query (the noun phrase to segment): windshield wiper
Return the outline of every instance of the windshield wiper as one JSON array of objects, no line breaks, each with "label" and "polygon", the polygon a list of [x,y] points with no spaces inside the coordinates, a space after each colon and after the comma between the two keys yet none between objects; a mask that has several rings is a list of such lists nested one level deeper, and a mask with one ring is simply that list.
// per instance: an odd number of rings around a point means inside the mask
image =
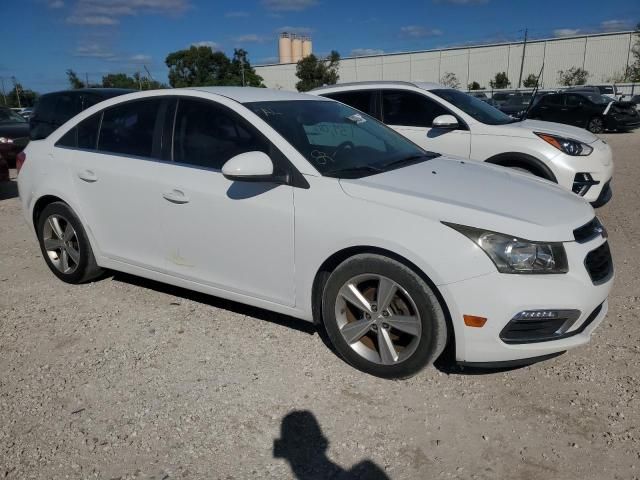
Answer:
[{"label": "windshield wiper", "polygon": [[410,164],[421,163],[418,161],[424,161],[429,160],[440,155],[435,153],[431,153],[429,154],[425,154],[413,155],[396,160],[387,163],[382,165],[381,167],[383,170],[387,170],[392,167],[397,168],[401,166],[405,166]]},{"label": "windshield wiper", "polygon": [[384,170],[380,168],[370,165],[362,165],[354,167],[340,168],[331,170],[324,172],[324,176],[336,177],[340,177],[344,175],[349,176],[353,175],[356,176],[361,173],[368,174],[375,174],[383,172]]}]

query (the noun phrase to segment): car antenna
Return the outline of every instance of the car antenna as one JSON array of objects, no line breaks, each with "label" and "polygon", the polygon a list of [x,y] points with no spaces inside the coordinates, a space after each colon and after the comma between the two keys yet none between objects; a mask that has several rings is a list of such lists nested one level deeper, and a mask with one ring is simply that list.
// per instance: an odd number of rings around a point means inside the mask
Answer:
[{"label": "car antenna", "polygon": [[539,81],[543,72],[544,68],[544,61],[543,63],[540,72],[537,78],[536,79],[536,84],[529,102],[525,111],[521,117],[522,120],[526,119],[527,116],[533,104],[534,100],[539,88]]}]

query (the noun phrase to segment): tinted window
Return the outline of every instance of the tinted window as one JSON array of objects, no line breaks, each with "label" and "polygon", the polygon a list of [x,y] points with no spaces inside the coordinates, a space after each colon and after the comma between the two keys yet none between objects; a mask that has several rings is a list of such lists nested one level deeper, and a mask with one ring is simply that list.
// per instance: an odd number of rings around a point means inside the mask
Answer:
[{"label": "tinted window", "polygon": [[551,95],[546,95],[543,99],[542,103],[545,105],[550,106],[562,106],[563,104],[563,98],[561,95],[557,94],[549,94]]},{"label": "tinted window", "polygon": [[480,122],[491,125],[499,125],[512,123],[516,120],[485,102],[460,91],[453,89],[436,89],[429,92],[441,98],[445,101],[461,110],[475,119]]},{"label": "tinted window", "polygon": [[239,154],[252,151],[260,151],[269,154],[269,142],[236,114],[221,106],[211,102],[186,99],[179,99],[174,132],[174,143],[173,158],[175,162],[215,169],[221,169],[224,163],[231,158]]},{"label": "tinted window", "polygon": [[383,120],[386,124],[393,125],[415,126],[422,127],[431,127],[433,121],[436,117],[441,115],[450,114],[446,109],[434,101],[420,94],[412,92],[395,90],[385,90],[383,93]]},{"label": "tinted window", "polygon": [[373,90],[367,90],[363,91],[356,91],[333,93],[323,96],[339,101],[370,115],[375,117],[375,98],[377,91]]},{"label": "tinted window", "polygon": [[63,124],[78,113],[80,109],[77,100],[78,97],[74,94],[60,94],[57,99],[52,116],[52,120],[56,127]]},{"label": "tinted window", "polygon": [[99,150],[107,152],[146,157],[152,157],[154,136],[158,112],[162,99],[148,99],[129,102],[104,110],[98,145]]},{"label": "tinted window", "polygon": [[566,98],[567,106],[574,107],[579,106],[582,104],[584,104],[585,98],[579,95],[571,94],[572,95],[567,95]]},{"label": "tinted window", "polygon": [[60,146],[78,148],[90,150],[95,150],[96,146],[99,126],[102,113],[100,112],[84,120],[65,134],[56,144],[56,146]]}]

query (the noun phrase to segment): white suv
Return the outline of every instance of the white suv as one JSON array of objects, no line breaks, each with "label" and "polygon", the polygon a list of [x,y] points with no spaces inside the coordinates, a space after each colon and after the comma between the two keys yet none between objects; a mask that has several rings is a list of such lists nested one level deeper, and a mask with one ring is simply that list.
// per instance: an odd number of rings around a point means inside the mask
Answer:
[{"label": "white suv", "polygon": [[206,87],[133,93],[101,102],[68,121],[46,139],[31,141],[21,156],[18,184],[24,215],[39,241],[44,260],[57,278],[73,284],[95,279],[105,267],[267,309],[323,325],[337,351],[353,366],[382,377],[406,377],[435,360],[449,343],[457,361],[483,365],[516,361],[531,363],[585,343],[607,313],[607,298],[615,275],[606,236],[589,203],[549,182],[494,166],[446,158],[427,152],[379,122],[344,104],[319,97],[257,88]]},{"label": "white suv", "polygon": [[380,120],[425,149],[443,154],[472,159],[521,170],[557,183],[583,197],[597,207],[604,205],[611,197],[610,181],[614,172],[610,146],[586,130],[561,124],[531,120],[516,120],[479,99],[465,93],[436,84],[415,82],[382,81],[344,84],[317,89],[309,93],[334,99],[358,109]]}]

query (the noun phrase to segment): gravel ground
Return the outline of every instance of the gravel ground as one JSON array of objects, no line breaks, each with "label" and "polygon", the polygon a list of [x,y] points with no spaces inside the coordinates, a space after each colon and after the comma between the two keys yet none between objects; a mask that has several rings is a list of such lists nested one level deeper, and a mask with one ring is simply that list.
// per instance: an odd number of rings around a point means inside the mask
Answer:
[{"label": "gravel ground", "polygon": [[490,479],[638,479],[640,475],[640,261],[640,193],[640,132],[604,136],[614,148],[616,167],[613,202],[598,211],[609,232],[617,269],[609,315],[594,335],[591,344],[544,363],[516,370],[496,372],[430,368],[408,381],[386,381],[364,375],[345,364],[330,351],[312,326],[283,316],[119,274],[91,284],[72,287],[57,280],[46,268],[36,243],[21,216],[14,182],[2,184],[0,195],[0,417],[0,478],[199,479],[289,478]]}]

